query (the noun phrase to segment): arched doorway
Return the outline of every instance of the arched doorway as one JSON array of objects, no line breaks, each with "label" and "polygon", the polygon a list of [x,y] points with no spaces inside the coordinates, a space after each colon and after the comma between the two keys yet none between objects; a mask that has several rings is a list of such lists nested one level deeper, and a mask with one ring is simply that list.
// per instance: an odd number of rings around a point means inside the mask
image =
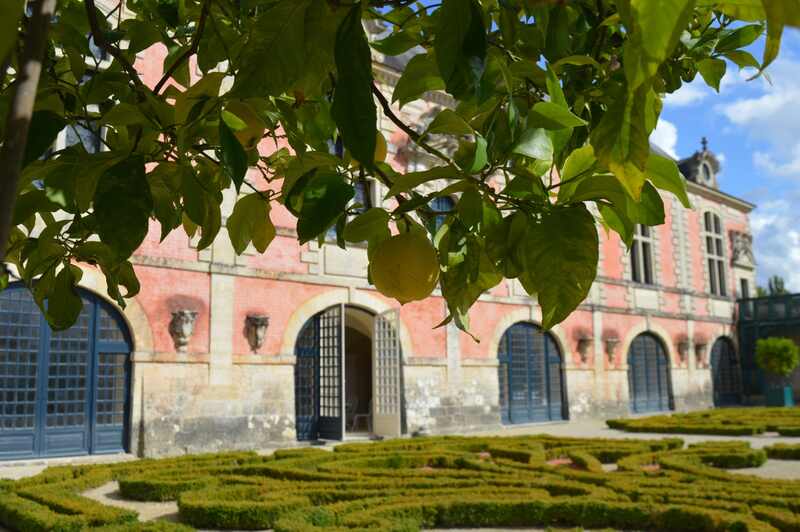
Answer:
[{"label": "arched doorway", "polygon": [[642,333],[635,338],[631,344],[628,354],[628,370],[631,411],[638,413],[671,410],[673,406],[672,391],[668,358],[662,342],[655,336],[649,333]]},{"label": "arched doorway", "polygon": [[384,436],[399,436],[402,432],[403,417],[401,348],[398,334],[397,311],[376,315],[357,307],[344,305],[335,305],[315,315],[306,322],[298,335],[295,346],[296,361],[295,370],[296,431],[298,440],[305,441],[324,439],[341,440],[348,433],[374,434]]},{"label": "arched doorway", "polygon": [[507,329],[501,338],[498,353],[499,402],[501,411],[501,419],[504,424],[509,424],[563,420],[568,419],[568,408],[564,383],[562,358],[556,342],[551,335],[532,323],[521,322],[513,325]]},{"label": "arched doorway", "polygon": [[741,371],[732,341],[725,337],[719,337],[713,345],[711,352],[711,367],[713,390],[714,406],[726,406],[737,405],[741,403]]},{"label": "arched doorway", "polygon": [[74,326],[67,330],[55,332],[51,329],[26,288],[16,282],[0,293],[0,426],[0,459],[23,458],[41,456],[65,456],[122,452],[127,450],[130,402],[130,369],[131,337],[120,314],[109,304],[90,292],[79,288],[83,308]]}]

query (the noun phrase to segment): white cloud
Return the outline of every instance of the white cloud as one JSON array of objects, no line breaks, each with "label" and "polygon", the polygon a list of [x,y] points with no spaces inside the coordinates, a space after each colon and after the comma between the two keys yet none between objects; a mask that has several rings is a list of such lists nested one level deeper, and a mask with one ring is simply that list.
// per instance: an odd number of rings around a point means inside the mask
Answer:
[{"label": "white cloud", "polygon": [[677,91],[666,96],[664,101],[665,105],[679,107],[687,106],[695,104],[706,98],[710,93],[709,89],[703,83],[702,79],[691,83],[685,84]]},{"label": "white cloud", "polygon": [[751,214],[751,229],[753,233],[759,280],[764,286],[768,278],[773,275],[779,275],[785,279],[788,291],[800,291],[800,219],[793,205],[795,201],[783,199],[764,202]]},{"label": "white cloud", "polygon": [[674,158],[678,158],[676,150],[677,148],[678,134],[676,126],[672,123],[664,119],[660,119],[657,124],[650,137],[651,142],[659,147]]},{"label": "white cloud", "polygon": [[800,108],[797,104],[800,99],[800,62],[789,60],[778,60],[769,69],[772,85],[763,80],[753,81],[751,87],[759,90],[751,97],[741,97],[714,107],[733,125],[733,131],[768,144],[768,149],[758,151],[753,154],[753,161],[757,168],[779,176],[800,176]]}]

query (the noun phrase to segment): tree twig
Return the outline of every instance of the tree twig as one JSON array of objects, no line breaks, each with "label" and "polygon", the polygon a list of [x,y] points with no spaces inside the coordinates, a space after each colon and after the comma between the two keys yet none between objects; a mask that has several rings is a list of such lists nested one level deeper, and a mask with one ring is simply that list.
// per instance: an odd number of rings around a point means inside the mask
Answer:
[{"label": "tree twig", "polygon": [[34,0],[32,4],[32,13],[24,41],[24,45],[19,62],[19,70],[16,86],[7,116],[5,129],[6,137],[0,150],[0,167],[2,171],[0,182],[0,263],[4,260],[11,228],[13,212],[17,194],[17,190],[27,144],[29,130],[41,72],[50,22],[56,8],[56,0]]},{"label": "tree twig", "polygon": [[163,75],[153,89],[154,94],[158,94],[166,83],[178,68],[193,55],[198,51],[200,40],[204,31],[206,20],[208,16],[210,8],[210,0],[206,0],[203,4],[199,20],[198,21],[197,29],[189,48],[175,60],[168,70]]},{"label": "tree twig", "polygon": [[84,0],[84,3],[93,40],[97,45],[117,60],[125,71],[128,73],[130,79],[138,86],[144,87],[138,72],[130,62],[124,55],[120,49],[108,42],[100,27],[97,17],[94,0]]},{"label": "tree twig", "polygon": [[450,165],[456,167],[451,158],[435,148],[422,141],[422,136],[411,128],[396,116],[386,98],[373,83],[372,88],[373,94],[379,101],[387,117],[399,128],[408,135],[410,139],[430,154],[444,161]]}]

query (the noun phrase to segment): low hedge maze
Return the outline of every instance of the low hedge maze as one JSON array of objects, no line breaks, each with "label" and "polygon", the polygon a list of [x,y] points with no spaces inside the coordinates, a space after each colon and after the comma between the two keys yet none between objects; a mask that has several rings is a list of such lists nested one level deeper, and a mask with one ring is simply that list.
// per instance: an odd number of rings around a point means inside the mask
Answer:
[{"label": "low hedge maze", "polygon": [[778,432],[781,436],[792,437],[800,437],[800,408],[765,407],[751,408],[729,408],[683,413],[634,418],[612,419],[607,421],[607,425],[611,428],[629,432],[675,434],[693,434],[735,436],[750,436],[762,434],[766,432]]},{"label": "low hedge maze", "polygon": [[[430,528],[477,527],[558,526],[631,530],[744,531],[800,530],[800,481],[775,480],[731,473],[725,469],[761,466],[768,452],[751,449],[746,442],[712,442],[685,447],[681,439],[643,440],[608,440],[530,436],[493,438],[435,437],[337,446],[333,452],[316,448],[283,450],[266,457],[251,453],[229,453],[78,467],[53,467],[36,476],[13,482],[0,482],[0,525],[22,532],[87,530],[175,532],[196,529],[274,530],[278,532],[349,531],[410,531]],[[177,500],[182,524],[163,522],[138,523],[135,512],[105,506],[80,494],[117,479],[122,498],[143,501]],[[781,458],[800,458],[800,450],[782,449]]]}]

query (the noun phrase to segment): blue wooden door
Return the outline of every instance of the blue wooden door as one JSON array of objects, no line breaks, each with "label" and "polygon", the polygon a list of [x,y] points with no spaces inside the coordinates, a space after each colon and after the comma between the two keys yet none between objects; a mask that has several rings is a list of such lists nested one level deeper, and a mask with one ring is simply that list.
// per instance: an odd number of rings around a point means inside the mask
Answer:
[{"label": "blue wooden door", "polygon": [[672,406],[672,395],[668,359],[662,344],[657,338],[650,334],[645,333],[636,337],[631,344],[628,355],[629,370],[628,368],[630,402],[632,411],[638,413],[670,410]]},{"label": "blue wooden door", "polygon": [[502,423],[510,424],[549,421],[566,419],[566,403],[564,399],[563,370],[561,355],[551,335],[531,323],[517,323],[509,328],[502,337],[499,348],[498,359],[499,402]]},{"label": "blue wooden door", "polygon": [[728,406],[741,404],[741,395],[742,391],[740,366],[731,340],[727,338],[718,338],[713,345],[711,353],[711,367],[713,390],[714,406]]},{"label": "blue wooden door", "polygon": [[341,440],[344,436],[344,373],[343,369],[344,323],[344,305],[336,305],[314,316],[305,324],[298,336],[295,348],[296,361],[295,375],[296,432],[298,440],[305,441],[315,440],[319,438]]},{"label": "blue wooden door", "polygon": [[0,460],[41,456],[63,456],[119,452],[126,451],[128,432],[131,341],[122,319],[110,305],[88,292],[80,290],[83,308],[74,326],[64,331],[52,331],[26,289],[17,283],[0,293]]}]

